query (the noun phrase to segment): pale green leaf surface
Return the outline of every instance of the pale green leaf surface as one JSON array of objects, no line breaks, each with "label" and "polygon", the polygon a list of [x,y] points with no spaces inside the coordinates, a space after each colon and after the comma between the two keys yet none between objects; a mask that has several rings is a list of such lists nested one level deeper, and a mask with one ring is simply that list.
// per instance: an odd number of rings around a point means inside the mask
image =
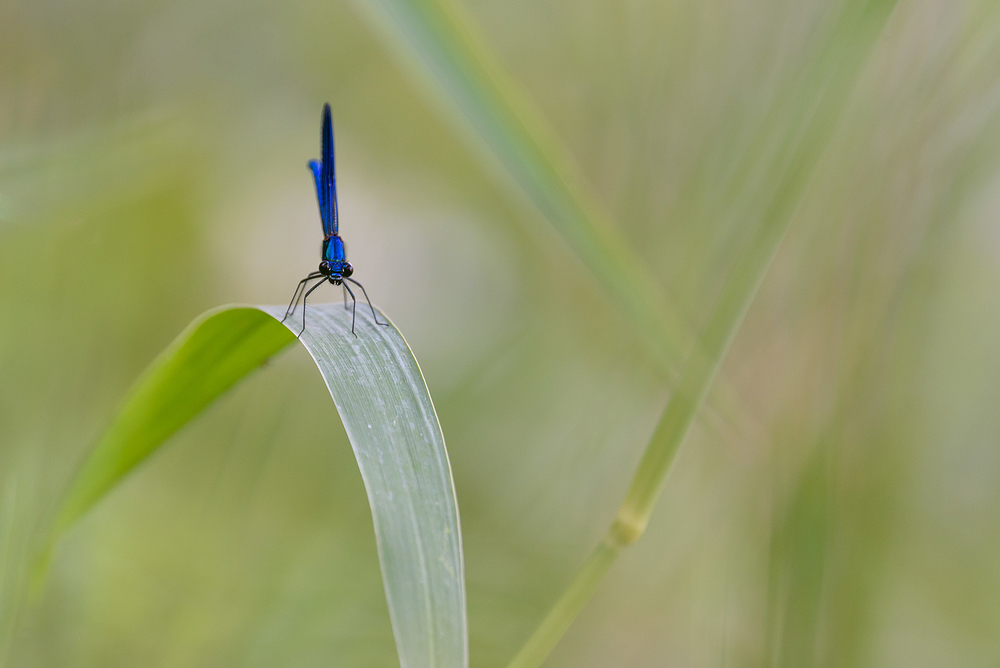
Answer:
[{"label": "pale green leaf surface", "polygon": [[[457,502],[443,435],[427,387],[412,352],[395,326],[377,326],[359,307],[355,338],[351,333],[351,313],[337,303],[308,307],[308,327],[300,338],[318,366],[337,407],[354,450],[369,497],[389,611],[402,668],[467,666],[468,656],[464,569]],[[265,307],[266,311],[280,319],[285,307]],[[297,331],[300,325],[292,318],[286,324]]]},{"label": "pale green leaf surface", "polygon": [[[457,502],[443,436],[426,384],[409,347],[395,326],[377,326],[359,309],[355,338],[351,333],[351,313],[338,305],[309,305],[307,329],[300,339],[318,366],[341,417],[359,465],[370,503],[387,602],[402,668],[463,667],[469,663],[463,562]],[[167,348],[136,383],[110,425],[73,480],[55,523],[53,541],[173,434],[227,389],[288,345],[299,328],[301,311],[285,325],[280,323],[285,307],[235,307],[216,308],[197,319]]]}]

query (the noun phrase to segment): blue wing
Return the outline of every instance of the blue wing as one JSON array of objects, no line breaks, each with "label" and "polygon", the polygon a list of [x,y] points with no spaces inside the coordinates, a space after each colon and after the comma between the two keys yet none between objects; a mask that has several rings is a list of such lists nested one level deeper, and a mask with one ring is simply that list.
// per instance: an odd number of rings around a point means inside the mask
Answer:
[{"label": "blue wing", "polygon": [[327,233],[328,225],[325,216],[324,191],[322,185],[321,163],[316,160],[311,160],[308,164],[314,175],[315,183],[324,233]]},{"label": "blue wing", "polygon": [[310,161],[309,165],[313,173],[315,179],[320,211],[325,236],[339,234],[339,222],[337,206],[332,120],[329,104],[325,104],[323,109],[322,132],[322,148],[321,161]]}]

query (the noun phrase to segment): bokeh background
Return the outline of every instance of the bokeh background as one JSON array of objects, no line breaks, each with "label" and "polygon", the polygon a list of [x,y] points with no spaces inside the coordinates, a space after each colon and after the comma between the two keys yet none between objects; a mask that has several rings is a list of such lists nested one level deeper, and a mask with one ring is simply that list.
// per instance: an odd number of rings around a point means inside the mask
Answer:
[{"label": "bokeh background", "polygon": [[[472,666],[502,666],[520,647],[608,526],[671,390],[629,322],[547,222],[510,185],[362,5],[341,2],[5,0],[0,11],[0,666],[397,666],[363,487],[333,404],[306,353],[295,348],[230,392],[104,500],[57,548],[43,593],[31,599],[25,585],[40,534],[66,482],[136,376],[196,314],[222,303],[282,303],[318,261],[321,232],[308,160],[318,156],[320,108],[328,100],[334,108],[342,227],[357,276],[410,341],[437,405],[454,468],[466,550]],[[1000,13],[992,1],[901,0],[864,67],[759,292],[677,459],[646,535],[622,556],[547,666],[997,666],[1000,658]],[[768,195],[782,134],[761,135],[763,122],[808,109],[788,75],[818,48],[842,5],[838,0],[665,0],[657,2],[464,0],[496,59],[536,105],[694,336],[705,323]]]}]

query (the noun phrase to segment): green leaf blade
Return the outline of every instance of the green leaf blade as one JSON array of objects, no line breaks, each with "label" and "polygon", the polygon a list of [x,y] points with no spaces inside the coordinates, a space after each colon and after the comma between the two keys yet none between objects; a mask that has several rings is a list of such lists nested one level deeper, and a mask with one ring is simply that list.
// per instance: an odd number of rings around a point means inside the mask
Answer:
[{"label": "green leaf blade", "polygon": [[[388,605],[402,668],[468,666],[468,653],[464,572],[458,512],[450,466],[437,416],[418,364],[395,326],[378,326],[359,309],[354,338],[351,332],[351,312],[339,305],[327,304],[308,308],[307,328],[300,339],[318,366],[340,414],[356,456],[369,499]],[[265,307],[266,311],[279,319],[285,307]],[[296,316],[285,323],[297,332],[301,322]]]},{"label": "green leaf blade", "polygon": [[167,439],[237,382],[294,341],[294,336],[253,307],[222,307],[207,312],[191,323],[147,369],[132,387],[113,420],[73,480],[60,509],[53,532],[55,538],[71,525]]},{"label": "green leaf blade", "polygon": [[[341,417],[359,465],[370,505],[388,607],[401,668],[465,668],[468,664],[468,639],[461,532],[453,479],[440,425],[420,368],[402,336],[394,326],[378,326],[360,308],[353,337],[351,312],[338,305],[309,305],[307,329],[300,339],[318,366]],[[282,324],[285,307],[219,307],[198,318],[155,360],[131,390],[110,425],[73,480],[55,521],[50,544],[185,424],[237,382],[297,339],[302,313]]]}]

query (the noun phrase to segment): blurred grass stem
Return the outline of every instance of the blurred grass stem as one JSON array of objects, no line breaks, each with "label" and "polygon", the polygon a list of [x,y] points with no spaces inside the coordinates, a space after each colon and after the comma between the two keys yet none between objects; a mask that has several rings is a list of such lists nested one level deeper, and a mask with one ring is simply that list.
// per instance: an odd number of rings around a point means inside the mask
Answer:
[{"label": "blurred grass stem", "polygon": [[444,109],[452,114],[484,155],[505,174],[552,225],[631,322],[667,377],[674,376],[690,343],[689,330],[668,306],[663,291],[619,231],[608,212],[596,198],[550,127],[490,53],[474,25],[451,3],[440,0],[358,0],[362,8],[374,10],[375,26],[386,32],[388,45],[398,51],[400,64],[414,71],[420,82],[429,82],[447,103]]},{"label": "blurred grass stem", "polygon": [[508,668],[530,668],[540,666],[595,590],[622,547],[632,544],[643,535],[677,452],[765,276],[773,258],[846,107],[851,92],[893,6],[893,2],[858,2],[845,10],[826,48],[805,70],[818,76],[799,79],[807,87],[805,99],[812,100],[801,127],[805,128],[784,169],[757,232],[732,271],[709,322],[682,371],[680,380],[662,415],[609,532]]}]

